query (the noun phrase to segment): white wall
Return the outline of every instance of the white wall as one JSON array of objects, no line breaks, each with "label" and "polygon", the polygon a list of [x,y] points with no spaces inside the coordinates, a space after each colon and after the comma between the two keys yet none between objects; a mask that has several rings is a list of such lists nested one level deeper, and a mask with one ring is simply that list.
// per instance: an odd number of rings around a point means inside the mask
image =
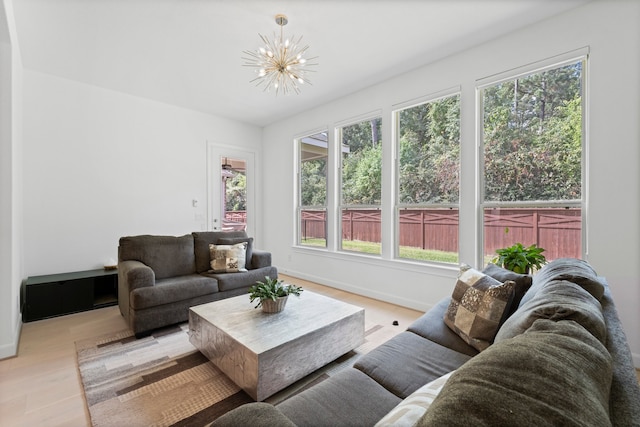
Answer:
[{"label": "white wall", "polygon": [[[640,2],[597,1],[580,8],[529,27],[323,106],[266,127],[264,133],[264,161],[272,172],[279,170],[283,173],[265,175],[264,224],[271,224],[265,231],[266,246],[274,252],[274,263],[284,272],[425,311],[452,290],[456,271],[452,268],[438,268],[397,261],[353,255],[341,255],[294,247],[293,226],[295,222],[293,192],[294,137],[347,119],[374,110],[382,110],[385,154],[391,151],[389,123],[392,105],[460,85],[462,109],[461,233],[460,252],[462,261],[473,264],[478,259],[475,218],[475,80],[587,46],[591,51],[588,69],[588,152],[587,221],[588,260],[609,282],[635,358],[636,367],[640,365],[640,266],[636,261],[640,251],[640,178],[637,165],[640,158],[639,102],[640,48]],[[391,170],[388,160],[383,166],[383,197],[390,206]],[[383,243],[390,244],[390,224],[383,224]]]},{"label": "white wall", "polygon": [[[24,74],[24,215],[25,276],[101,268],[110,258],[117,259],[118,238],[125,235],[150,234],[179,235],[205,229],[207,175],[206,142],[245,147],[259,152],[261,140],[260,128],[27,70]],[[201,201],[196,209],[192,205],[192,198]]]},{"label": "white wall", "polygon": [[22,246],[21,135],[21,87],[22,65],[15,32],[12,3],[8,1],[0,2],[0,359],[16,355],[21,327],[20,306],[20,289],[23,271]]}]

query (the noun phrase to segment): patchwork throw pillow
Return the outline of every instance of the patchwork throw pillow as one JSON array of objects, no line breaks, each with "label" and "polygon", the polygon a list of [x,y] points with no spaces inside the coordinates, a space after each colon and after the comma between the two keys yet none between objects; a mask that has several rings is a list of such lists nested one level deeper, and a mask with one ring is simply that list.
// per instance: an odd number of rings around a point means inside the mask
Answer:
[{"label": "patchwork throw pillow", "polygon": [[249,269],[253,268],[251,265],[253,249],[253,237],[233,237],[229,238],[220,238],[216,243],[219,245],[234,245],[239,243],[246,242],[247,243],[246,252],[246,260],[245,265],[239,267]]},{"label": "patchwork throw pillow", "polygon": [[515,282],[514,297],[510,307],[508,315],[513,314],[518,307],[523,297],[532,285],[532,276],[528,274],[519,274],[501,267],[490,262],[482,271],[485,274],[492,277],[502,283],[508,280],[511,280]]},{"label": "patchwork throw pillow", "polygon": [[247,271],[245,267],[247,242],[243,242],[233,245],[217,245],[211,244],[209,245],[210,255],[210,260],[211,272],[216,273],[227,273],[243,271]]},{"label": "patchwork throw pillow", "polygon": [[490,346],[500,326],[505,319],[514,295],[515,282],[509,280],[503,283],[468,266],[463,265],[456,283],[448,309],[444,316],[444,322],[466,342],[481,352]]}]

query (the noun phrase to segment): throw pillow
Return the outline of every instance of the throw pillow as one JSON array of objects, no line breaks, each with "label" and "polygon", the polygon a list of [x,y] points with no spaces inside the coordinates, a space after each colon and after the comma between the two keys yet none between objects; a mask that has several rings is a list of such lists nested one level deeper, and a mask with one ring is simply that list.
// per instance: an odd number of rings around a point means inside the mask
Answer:
[{"label": "throw pillow", "polygon": [[210,244],[210,261],[211,271],[215,273],[227,273],[243,271],[247,271],[245,267],[247,242],[243,242],[233,245],[218,245]]},{"label": "throw pillow", "polygon": [[428,383],[421,387],[406,398],[379,421],[375,425],[375,427],[413,427],[417,422],[426,412],[431,404],[438,395],[454,371],[453,371]]},{"label": "throw pillow", "polygon": [[509,281],[502,283],[468,266],[463,265],[456,283],[448,309],[444,316],[444,322],[466,342],[481,352],[490,346],[502,322],[506,318],[514,292],[515,282]]},{"label": "throw pillow", "polygon": [[228,238],[220,238],[216,244],[223,245],[234,245],[239,243],[246,242],[247,243],[246,252],[246,260],[245,264],[243,268],[249,269],[253,268],[251,264],[253,252],[253,237],[232,237]]},{"label": "throw pillow", "polygon": [[508,314],[509,317],[517,309],[523,297],[532,285],[532,276],[528,274],[519,274],[501,267],[490,262],[482,271],[485,274],[492,277],[502,283],[508,280],[511,280],[515,282],[514,295],[513,302],[512,300]]}]

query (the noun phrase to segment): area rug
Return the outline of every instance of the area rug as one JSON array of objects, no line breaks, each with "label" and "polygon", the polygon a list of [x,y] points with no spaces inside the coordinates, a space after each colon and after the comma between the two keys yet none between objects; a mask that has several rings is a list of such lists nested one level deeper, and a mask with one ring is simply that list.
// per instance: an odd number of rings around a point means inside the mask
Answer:
[{"label": "area rug", "polygon": [[[189,341],[187,323],[159,330],[149,337],[137,339],[128,331],[76,342],[78,364],[88,408],[93,426],[205,426],[231,409],[253,400],[230,380],[201,354]],[[359,357],[400,332],[398,326],[366,325],[365,343],[359,347],[266,400],[275,404],[353,364]]]}]

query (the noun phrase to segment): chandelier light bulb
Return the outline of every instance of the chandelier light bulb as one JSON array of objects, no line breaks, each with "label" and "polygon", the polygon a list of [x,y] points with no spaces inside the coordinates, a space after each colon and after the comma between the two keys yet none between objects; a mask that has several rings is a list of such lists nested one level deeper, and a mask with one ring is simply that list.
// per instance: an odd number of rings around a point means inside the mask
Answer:
[{"label": "chandelier light bulb", "polygon": [[255,82],[258,87],[263,86],[263,91],[275,90],[276,95],[281,92],[286,95],[291,92],[300,93],[299,84],[310,83],[305,73],[314,71],[307,68],[318,64],[310,63],[303,57],[310,46],[301,46],[302,37],[297,39],[293,37],[284,39],[282,27],[288,23],[286,15],[276,15],[275,21],[280,27],[280,36],[273,35],[272,39],[259,34],[264,45],[253,51],[244,51],[244,65],[255,69],[257,77],[250,81]]}]

